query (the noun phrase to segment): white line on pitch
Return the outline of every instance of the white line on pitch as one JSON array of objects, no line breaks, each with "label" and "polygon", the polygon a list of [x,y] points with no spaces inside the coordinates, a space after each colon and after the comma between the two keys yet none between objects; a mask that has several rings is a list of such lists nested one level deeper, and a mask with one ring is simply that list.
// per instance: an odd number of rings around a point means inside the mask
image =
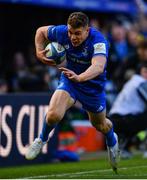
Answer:
[{"label": "white line on pitch", "polygon": [[[67,176],[72,177],[77,177],[79,175],[89,174],[97,172],[108,172],[113,170],[111,169],[105,169],[101,170],[94,170],[86,171],[71,173],[66,173],[58,174],[54,175],[56,174],[44,175],[34,176],[26,177],[22,178],[25,179],[30,179],[34,178],[37,179],[42,178],[57,177],[63,177]],[[142,166],[126,167],[119,168],[119,170],[122,170],[135,169],[147,167],[147,166],[144,165]],[[121,176],[146,176],[146,174],[139,175],[135,174],[131,175],[118,175]]]}]

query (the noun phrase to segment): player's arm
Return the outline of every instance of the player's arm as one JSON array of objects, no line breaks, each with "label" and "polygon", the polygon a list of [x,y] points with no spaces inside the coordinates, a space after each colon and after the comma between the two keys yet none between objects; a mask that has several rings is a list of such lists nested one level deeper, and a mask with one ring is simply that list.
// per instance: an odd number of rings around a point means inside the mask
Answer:
[{"label": "player's arm", "polygon": [[106,62],[106,57],[104,56],[94,56],[92,59],[92,63],[90,67],[84,72],[79,75],[79,82],[82,82],[93,79],[102,73],[103,73]]},{"label": "player's arm", "polygon": [[101,55],[102,56],[98,55],[96,57],[95,55],[92,59],[92,62],[90,67],[84,72],[78,75],[74,72],[68,69],[63,67],[59,68],[67,77],[73,81],[78,82],[83,82],[88,80],[93,79],[102,73],[103,73],[106,62],[106,57]]},{"label": "player's arm", "polygon": [[50,60],[46,58],[46,54],[48,50],[45,50],[45,46],[50,42],[48,38],[48,29],[52,26],[45,26],[38,28],[35,35],[35,41],[36,55],[39,60],[45,64],[47,64],[53,66],[55,65],[55,62],[52,60]]},{"label": "player's arm", "polygon": [[98,42],[94,43],[93,48],[94,48],[93,55],[91,62],[91,66],[84,72],[79,75],[79,82],[82,82],[93,79],[102,73],[103,73],[106,63],[107,59],[107,57],[106,59],[108,51],[107,47],[107,43],[103,36],[102,35],[99,37],[101,40],[101,42]]}]

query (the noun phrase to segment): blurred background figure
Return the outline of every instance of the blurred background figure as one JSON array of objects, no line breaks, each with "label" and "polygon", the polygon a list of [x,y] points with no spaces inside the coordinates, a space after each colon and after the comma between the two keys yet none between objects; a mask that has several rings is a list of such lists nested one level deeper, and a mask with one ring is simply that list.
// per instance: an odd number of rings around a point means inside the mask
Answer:
[{"label": "blurred background figure", "polygon": [[141,34],[143,37],[144,38],[146,39],[147,37],[147,13],[145,1],[141,0],[135,0],[138,10],[138,14],[136,18],[137,18],[138,22],[138,26]]},{"label": "blurred background figure", "polygon": [[[130,79],[137,69],[138,64],[142,63],[143,62],[147,62],[147,40],[137,40],[139,41],[135,41],[136,47],[134,45],[134,51],[133,49],[132,53],[130,49],[130,54],[126,57],[124,61],[121,65],[121,66],[118,67],[116,71],[118,72],[117,77],[117,79],[119,82],[119,88],[117,89],[121,89],[124,83]],[[121,81],[119,81],[120,80],[121,78]]]},{"label": "blurred background figure", "polygon": [[15,52],[13,56],[12,62],[10,64],[11,67],[8,68],[11,68],[7,71],[9,71],[8,74],[9,72],[8,76],[11,89],[11,91],[16,92],[20,91],[20,89],[19,80],[25,76],[28,76],[28,67],[26,63],[26,60],[22,52],[18,51],[19,52]]},{"label": "blurred background figure", "polygon": [[90,26],[95,27],[93,28],[99,29],[100,27],[100,25],[98,19],[92,18],[94,19],[90,19]]},{"label": "blurred background figure", "polygon": [[8,88],[9,90],[8,85],[8,84],[5,79],[0,79],[0,94],[4,94],[8,93]]},{"label": "blurred background figure", "polygon": [[120,137],[121,141],[122,151],[123,149],[122,156],[123,158],[127,158],[131,157],[130,147],[132,138],[136,135],[139,131],[147,129],[147,77],[147,62],[141,62],[143,63],[139,64],[138,70],[138,74],[134,74],[130,80],[124,85],[122,90],[121,91],[118,95],[110,111],[110,117],[113,123],[114,127],[114,131],[117,132]]},{"label": "blurred background figure", "polygon": [[109,72],[110,77],[114,77],[115,76],[115,72],[112,73],[112,69],[116,70],[121,64],[127,56],[129,52],[129,49],[127,39],[127,34],[126,34],[127,32],[125,28],[121,22],[114,22],[111,27],[111,31],[110,44],[110,54],[109,67],[108,65],[109,69],[110,73]]}]

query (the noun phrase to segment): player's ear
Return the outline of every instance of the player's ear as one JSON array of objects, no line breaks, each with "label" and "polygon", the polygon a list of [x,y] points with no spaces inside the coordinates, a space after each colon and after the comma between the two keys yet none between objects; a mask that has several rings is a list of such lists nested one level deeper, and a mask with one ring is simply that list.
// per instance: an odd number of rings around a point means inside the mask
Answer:
[{"label": "player's ear", "polygon": [[89,33],[90,29],[91,28],[87,26],[86,29],[87,33]]}]

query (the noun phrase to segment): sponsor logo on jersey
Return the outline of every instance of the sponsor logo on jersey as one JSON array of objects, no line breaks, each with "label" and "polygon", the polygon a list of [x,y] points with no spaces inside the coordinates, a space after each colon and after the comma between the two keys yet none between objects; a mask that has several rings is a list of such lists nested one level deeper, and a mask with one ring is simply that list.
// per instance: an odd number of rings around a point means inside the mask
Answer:
[{"label": "sponsor logo on jersey", "polygon": [[85,57],[86,56],[88,55],[88,51],[87,47],[85,47],[82,53]]},{"label": "sponsor logo on jersey", "polygon": [[106,47],[105,43],[98,43],[94,44],[94,54],[98,53],[102,53],[106,54]]}]

